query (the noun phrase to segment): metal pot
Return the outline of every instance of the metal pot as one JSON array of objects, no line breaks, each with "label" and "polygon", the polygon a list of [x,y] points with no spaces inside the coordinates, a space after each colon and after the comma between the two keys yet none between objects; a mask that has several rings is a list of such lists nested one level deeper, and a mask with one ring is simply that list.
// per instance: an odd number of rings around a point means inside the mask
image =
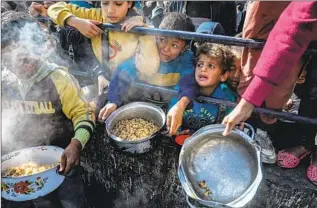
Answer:
[{"label": "metal pot", "polygon": [[[254,142],[254,129],[249,125],[245,125],[250,135],[243,131],[236,128],[232,131],[230,135],[226,137],[222,136],[225,126],[221,125],[210,125],[202,128],[185,141],[179,157],[179,167],[178,172],[179,178],[186,195],[187,201],[190,207],[195,207],[191,201],[194,201],[201,205],[209,207],[243,207],[253,199],[262,180],[262,170],[260,152],[260,147]],[[202,188],[199,183],[204,180],[208,188],[213,193],[205,195],[206,189]]]},{"label": "metal pot", "polygon": [[[153,104],[144,102],[133,102],[119,108],[115,111],[107,118],[106,123],[106,130],[109,136],[114,142],[118,148],[125,152],[137,154],[144,153],[150,151],[154,147],[156,143],[156,139],[158,135],[165,135],[167,132],[164,127],[165,126],[166,118],[165,114],[163,110],[157,106]],[[112,130],[119,121],[125,119],[131,119],[133,118],[142,118],[152,122],[159,127],[159,130],[150,136],[146,137],[140,139],[135,141],[131,141],[119,138],[112,134]]]},{"label": "metal pot", "polygon": [[[50,169],[43,172],[32,175],[27,176],[15,177],[2,177],[1,186],[1,196],[7,200],[16,201],[23,201],[32,200],[46,195],[52,192],[60,186],[64,180],[65,176],[58,174],[57,170],[58,166],[56,166]],[[64,150],[61,148],[53,146],[39,146],[15,151],[5,155],[1,157],[2,165],[2,170],[5,170],[10,167],[17,167],[27,163],[32,162],[43,165],[49,165],[58,163]]]}]

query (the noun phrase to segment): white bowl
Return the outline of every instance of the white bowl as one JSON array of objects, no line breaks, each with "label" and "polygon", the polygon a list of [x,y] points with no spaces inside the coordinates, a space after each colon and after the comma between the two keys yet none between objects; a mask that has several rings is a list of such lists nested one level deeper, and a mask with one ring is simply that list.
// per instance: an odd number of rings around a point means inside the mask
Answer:
[{"label": "white bowl", "polygon": [[[57,164],[56,166],[43,172],[32,175],[27,176],[15,177],[2,177],[1,186],[1,194],[4,199],[12,201],[23,201],[32,200],[46,195],[54,191],[61,185],[64,180],[64,176],[57,173]],[[39,146],[15,151],[5,155],[1,157],[2,167],[2,172],[10,167],[17,167],[27,163],[32,162],[42,165],[49,165],[59,163],[64,149],[59,147],[51,146]]]}]

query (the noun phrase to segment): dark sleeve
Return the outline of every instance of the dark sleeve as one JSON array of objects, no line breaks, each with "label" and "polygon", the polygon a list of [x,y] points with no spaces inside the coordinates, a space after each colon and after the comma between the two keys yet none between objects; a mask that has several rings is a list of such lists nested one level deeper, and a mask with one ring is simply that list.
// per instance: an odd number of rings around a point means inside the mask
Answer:
[{"label": "dark sleeve", "polygon": [[236,24],[236,3],[233,1],[224,1],[222,2],[214,2],[214,4],[212,4],[212,20],[215,22],[219,22],[223,27],[227,36],[232,36],[235,34]]},{"label": "dark sleeve", "polygon": [[180,80],[178,84],[179,91],[178,96],[179,100],[182,97],[187,97],[191,100],[194,100],[197,96],[199,92],[199,87],[195,79],[195,75],[194,72],[188,75],[183,76]]},{"label": "dark sleeve", "polygon": [[111,79],[108,91],[108,102],[110,103],[114,103],[118,106],[122,105],[124,100],[124,96],[128,94],[129,89],[135,81],[137,77],[137,71],[134,62],[135,60],[136,59],[132,58],[119,65],[117,69],[115,71]]}]

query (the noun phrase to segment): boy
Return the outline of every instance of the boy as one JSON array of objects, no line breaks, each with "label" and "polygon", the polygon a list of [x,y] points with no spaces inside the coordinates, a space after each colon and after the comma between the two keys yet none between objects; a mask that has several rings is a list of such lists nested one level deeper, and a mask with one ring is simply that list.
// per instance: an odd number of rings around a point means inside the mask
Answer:
[{"label": "boy", "polygon": [[233,47],[230,47],[232,52],[233,52],[234,56],[234,64],[233,64],[231,69],[232,69],[229,74],[229,76],[227,80],[228,85],[232,91],[233,90],[236,94],[237,93],[237,89],[240,81],[241,71],[241,58],[242,50],[243,48],[235,46],[231,46]]},{"label": "boy", "polygon": [[[99,112],[99,119],[104,120],[119,106],[123,104],[123,98],[125,94],[127,94],[132,82],[138,79],[147,83],[154,85],[166,87],[174,87],[182,76],[192,73],[193,69],[193,53],[188,49],[190,41],[186,41],[181,39],[164,37],[157,37],[157,47],[159,52],[160,62],[159,72],[151,76],[146,76],[137,72],[134,58],[132,58],[120,65],[114,74],[111,80],[108,92],[108,104]],[[165,17],[160,25],[160,29],[175,30],[193,32],[195,31],[195,27],[189,17],[183,14],[174,12],[169,14]]]},{"label": "boy", "polygon": [[[212,97],[231,101],[235,101],[237,99],[225,83],[229,75],[232,66],[234,62],[234,56],[228,47],[220,45],[208,43],[204,43],[199,46],[196,57],[195,76],[196,82],[200,89],[199,93],[201,96]],[[178,111],[177,115],[183,115],[183,122],[182,129],[189,129],[195,131],[204,126],[215,123],[218,111],[218,106],[214,104],[205,103],[194,100],[183,112],[180,108],[173,108]],[[178,103],[179,98],[172,98],[170,105],[171,107]]]},{"label": "boy", "polygon": [[[24,13],[10,11],[1,14],[1,27],[2,37],[1,41],[3,70],[6,69],[11,72],[11,79],[3,82],[2,95],[2,148],[3,152],[10,152],[19,149],[42,145],[53,145],[61,147],[65,149],[61,158],[61,162],[59,172],[66,176],[62,185],[51,194],[39,199],[33,201],[36,207],[50,207],[57,201],[64,207],[71,208],[78,208],[85,207],[85,198],[83,190],[83,184],[79,176],[79,167],[80,153],[94,131],[95,122],[94,111],[82,97],[77,81],[63,68],[51,63],[47,62],[45,43],[46,36],[35,19]],[[22,207],[21,203],[14,203],[7,205],[10,207]],[[57,197],[58,200],[54,200],[50,197]]]}]

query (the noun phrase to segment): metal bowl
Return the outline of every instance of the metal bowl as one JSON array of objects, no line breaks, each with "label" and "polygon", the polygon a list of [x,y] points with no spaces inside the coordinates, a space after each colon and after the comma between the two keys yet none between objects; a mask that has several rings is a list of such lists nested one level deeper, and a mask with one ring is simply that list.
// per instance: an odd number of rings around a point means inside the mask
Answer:
[{"label": "metal bowl", "polygon": [[[16,201],[23,201],[32,200],[46,195],[50,193],[56,189],[61,185],[64,180],[64,176],[57,173],[57,165],[50,169],[43,172],[32,175],[27,176],[15,177],[2,177],[1,186],[1,196],[7,200]],[[17,167],[27,163],[32,162],[42,165],[49,165],[58,163],[64,150],[61,148],[53,146],[39,146],[15,151],[5,155],[1,157],[2,165],[2,171],[3,171],[10,167]]]},{"label": "metal bowl", "polygon": [[[133,102],[119,108],[115,111],[107,118],[106,123],[106,130],[110,138],[114,141],[118,148],[126,152],[133,153],[144,153],[149,151],[155,144],[155,137],[160,133],[163,128],[165,124],[166,120],[165,114],[163,110],[157,106],[153,104],[144,102]],[[131,119],[134,118],[141,118],[152,122],[159,127],[159,130],[150,136],[142,138],[138,140],[131,141],[119,138],[112,133],[115,126],[118,122],[124,119]]]},{"label": "metal bowl", "polygon": [[[193,199],[200,204],[210,207],[243,207],[253,198],[262,179],[262,171],[260,155],[260,149],[253,140],[254,134],[254,129],[249,129],[252,133],[251,137],[241,130],[236,129],[227,137],[221,136],[225,128],[223,125],[210,125],[201,129],[186,140],[182,148],[179,158],[179,178],[186,193],[189,198]],[[204,189],[198,184],[204,180],[207,186],[212,193],[206,196],[206,189]],[[189,200],[190,206],[194,207]]]}]

